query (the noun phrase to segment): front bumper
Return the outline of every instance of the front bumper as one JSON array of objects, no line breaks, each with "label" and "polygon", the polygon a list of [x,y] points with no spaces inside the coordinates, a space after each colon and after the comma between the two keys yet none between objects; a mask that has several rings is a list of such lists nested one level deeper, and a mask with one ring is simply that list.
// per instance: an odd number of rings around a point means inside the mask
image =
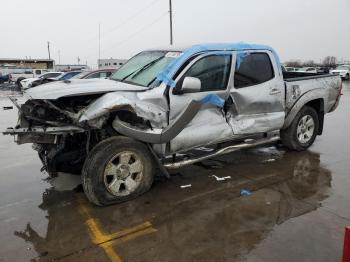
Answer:
[{"label": "front bumper", "polygon": [[29,143],[44,144],[57,144],[58,136],[67,134],[82,133],[86,131],[81,128],[74,126],[65,126],[63,127],[42,127],[20,128],[8,128],[2,133],[5,135],[11,135],[15,136],[15,141],[19,144]]}]

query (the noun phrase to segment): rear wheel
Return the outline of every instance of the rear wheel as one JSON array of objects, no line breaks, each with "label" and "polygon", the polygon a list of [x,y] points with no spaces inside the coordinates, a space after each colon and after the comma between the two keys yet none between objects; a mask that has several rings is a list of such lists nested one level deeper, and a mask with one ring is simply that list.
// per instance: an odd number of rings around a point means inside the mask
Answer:
[{"label": "rear wheel", "polygon": [[117,136],[105,140],[99,143],[89,154],[85,161],[82,174],[83,182],[83,187],[86,194],[90,201],[97,205],[103,206],[126,201],[134,198],[144,193],[149,190],[153,182],[155,170],[154,160],[151,153],[145,144],[139,142],[127,137]]},{"label": "rear wheel", "polygon": [[281,139],[283,144],[288,148],[293,150],[300,151],[305,150],[313,144],[315,140],[318,133],[319,126],[319,122],[318,115],[315,109],[311,107],[305,106],[298,113],[291,124],[287,129],[281,131]]},{"label": "rear wheel", "polygon": [[345,80],[349,80],[350,78],[349,72],[348,74],[347,72],[345,79]]}]

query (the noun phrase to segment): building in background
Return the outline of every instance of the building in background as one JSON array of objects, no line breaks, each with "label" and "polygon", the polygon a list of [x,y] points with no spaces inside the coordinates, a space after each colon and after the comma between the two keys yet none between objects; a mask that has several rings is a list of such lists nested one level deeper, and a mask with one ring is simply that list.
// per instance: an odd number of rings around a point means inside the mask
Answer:
[{"label": "building in background", "polygon": [[65,71],[80,70],[88,70],[91,68],[87,65],[75,64],[62,64],[60,65],[55,65],[55,71],[63,71],[61,72]]},{"label": "building in background", "polygon": [[123,65],[127,60],[125,59],[116,59],[110,58],[108,59],[98,59],[98,67],[99,69],[108,68],[113,68],[117,69]]},{"label": "building in background", "polygon": [[43,69],[53,69],[55,65],[55,61],[51,59],[27,59],[7,58],[0,58],[0,67],[14,68]]}]

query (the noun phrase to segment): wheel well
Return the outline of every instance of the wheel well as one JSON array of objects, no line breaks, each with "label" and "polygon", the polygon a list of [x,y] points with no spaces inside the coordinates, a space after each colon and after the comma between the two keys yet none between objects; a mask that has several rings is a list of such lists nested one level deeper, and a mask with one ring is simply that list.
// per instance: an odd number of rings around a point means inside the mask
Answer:
[{"label": "wheel well", "polygon": [[316,99],[314,100],[310,101],[304,105],[307,106],[311,107],[315,109],[318,115],[319,122],[319,126],[318,135],[321,135],[323,131],[324,119],[324,100],[322,99]]}]

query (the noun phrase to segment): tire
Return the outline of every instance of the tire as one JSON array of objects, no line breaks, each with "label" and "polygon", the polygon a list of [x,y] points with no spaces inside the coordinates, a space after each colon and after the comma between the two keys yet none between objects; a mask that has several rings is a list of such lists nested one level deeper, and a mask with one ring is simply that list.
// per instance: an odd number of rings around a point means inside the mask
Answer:
[{"label": "tire", "polygon": [[[304,106],[297,114],[291,124],[287,129],[281,130],[281,138],[283,145],[292,150],[301,151],[305,150],[311,146],[314,142],[318,133],[319,127],[319,120],[318,115],[315,109],[308,106]],[[313,123],[313,128],[309,128],[312,126]]]},{"label": "tire", "polygon": [[26,78],[18,78],[16,82],[16,83],[18,87],[22,87],[22,84],[20,82]]},{"label": "tire", "polygon": [[345,80],[349,80],[350,78],[349,72],[348,74],[347,72],[345,79]]},{"label": "tire", "polygon": [[84,191],[88,199],[93,203],[100,206],[104,206],[119,203],[133,199],[146,192],[150,189],[153,182],[155,171],[155,163],[151,153],[145,144],[124,136],[116,136],[107,139],[99,143],[88,155],[85,161],[82,172],[82,178]]}]

